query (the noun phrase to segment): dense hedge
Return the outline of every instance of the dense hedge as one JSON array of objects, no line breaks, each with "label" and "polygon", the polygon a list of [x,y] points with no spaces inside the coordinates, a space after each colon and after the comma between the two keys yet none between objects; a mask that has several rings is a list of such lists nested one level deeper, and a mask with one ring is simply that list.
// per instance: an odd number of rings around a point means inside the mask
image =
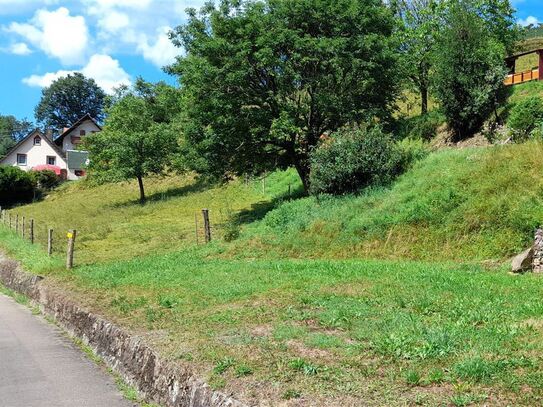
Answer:
[{"label": "dense hedge", "polygon": [[33,176],[17,167],[9,166],[0,166],[0,204],[2,207],[9,206],[19,203],[26,203],[30,202],[34,199],[36,191],[35,182]]},{"label": "dense hedge", "polygon": [[0,206],[5,207],[9,207],[18,204],[22,204],[31,202],[35,199],[40,198],[44,192],[52,189],[60,184],[60,178],[53,172],[48,170],[40,171],[34,171],[26,172],[17,167],[11,166],[0,166]]}]

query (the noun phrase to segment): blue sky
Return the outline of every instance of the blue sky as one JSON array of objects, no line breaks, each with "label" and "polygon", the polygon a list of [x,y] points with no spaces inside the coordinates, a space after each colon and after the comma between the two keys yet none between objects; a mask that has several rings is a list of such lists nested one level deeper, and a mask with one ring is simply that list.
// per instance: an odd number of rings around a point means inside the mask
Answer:
[{"label": "blue sky", "polygon": [[[79,71],[87,76],[92,77],[108,92],[120,84],[130,84],[138,75],[149,81],[165,80],[175,84],[174,79],[162,72],[162,67],[170,63],[179,52],[167,39],[166,31],[186,21],[185,8],[202,6],[203,0],[0,0],[0,113],[33,119],[33,110],[40,97],[41,89],[55,79],[70,72]],[[543,22],[542,0],[513,0],[521,24]]]}]

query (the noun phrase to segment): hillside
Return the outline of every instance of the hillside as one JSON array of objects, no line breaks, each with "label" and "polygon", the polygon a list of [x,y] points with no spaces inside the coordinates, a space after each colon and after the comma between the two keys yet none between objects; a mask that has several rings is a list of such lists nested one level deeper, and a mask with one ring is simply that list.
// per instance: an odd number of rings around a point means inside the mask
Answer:
[{"label": "hillside", "polygon": [[436,260],[500,260],[514,254],[529,244],[533,230],[543,220],[543,164],[540,159],[543,149],[542,143],[532,142],[522,145],[456,150],[444,150],[432,154],[401,177],[391,188],[368,192],[359,196],[336,198],[305,198],[284,204],[268,214],[263,221],[250,226],[238,247],[241,254],[249,243],[264,253],[271,249],[280,256],[346,258],[350,257],[401,258]]},{"label": "hillside", "polygon": [[[543,220],[543,162],[539,159],[543,153],[543,145],[537,141],[524,144],[472,149],[449,149],[433,153],[402,176],[389,188],[369,191],[357,196],[287,199],[288,187],[300,194],[298,176],[292,171],[272,173],[266,178],[264,194],[262,181],[234,181],[227,185],[211,187],[190,177],[173,177],[150,180],[151,203],[142,207],[136,202],[137,188],[133,183],[87,187],[83,184],[73,184],[53,193],[44,201],[14,209],[11,213],[35,219],[38,241],[44,245],[47,227],[54,227],[56,241],[62,240],[66,229],[78,229],[77,264],[83,264],[119,260],[155,253],[163,253],[193,248],[196,244],[195,229],[195,214],[199,223],[199,243],[204,242],[200,210],[205,207],[210,208],[214,236],[218,241],[210,247],[224,257],[369,258],[478,261],[485,260],[503,260],[523,249],[529,243],[533,229]],[[239,228],[242,235],[231,243],[224,242],[222,238],[226,232],[237,234]],[[56,245],[60,253],[65,249],[62,245]]]}]

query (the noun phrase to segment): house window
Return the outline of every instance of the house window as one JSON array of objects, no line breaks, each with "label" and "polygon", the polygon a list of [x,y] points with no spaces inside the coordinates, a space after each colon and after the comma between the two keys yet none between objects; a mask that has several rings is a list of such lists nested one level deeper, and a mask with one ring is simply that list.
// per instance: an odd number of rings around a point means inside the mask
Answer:
[{"label": "house window", "polygon": [[17,154],[17,164],[21,166],[25,166],[27,163],[27,155],[25,154]]},{"label": "house window", "polygon": [[81,137],[79,136],[71,136],[70,139],[71,137],[71,142],[73,145],[77,145],[80,144],[81,140]]},{"label": "house window", "polygon": [[79,135],[81,136],[85,136],[86,132],[85,130],[80,130]]},{"label": "house window", "polygon": [[38,146],[41,145],[41,137],[39,136],[35,136],[33,140],[33,144]]},{"label": "house window", "polygon": [[56,165],[56,157],[54,156],[47,156],[46,159],[46,164],[51,165]]}]

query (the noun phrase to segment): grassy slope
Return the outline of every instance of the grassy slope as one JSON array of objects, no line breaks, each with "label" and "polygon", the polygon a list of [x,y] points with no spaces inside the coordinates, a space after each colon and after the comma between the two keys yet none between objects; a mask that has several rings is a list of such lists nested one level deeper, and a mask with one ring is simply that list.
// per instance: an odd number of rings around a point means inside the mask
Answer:
[{"label": "grassy slope", "polygon": [[[535,405],[542,401],[543,389],[539,365],[543,352],[540,337],[543,324],[542,289],[533,276],[515,277],[475,265],[355,260],[289,260],[284,257],[375,257],[478,260],[505,257],[528,243],[533,228],[543,217],[541,179],[543,144],[532,143],[482,149],[448,150],[434,153],[398,180],[389,190],[374,191],[364,195],[320,200],[305,198],[286,202],[265,214],[296,180],[294,172],[276,173],[267,178],[267,195],[262,195],[260,181],[246,186],[238,182],[212,190],[195,184],[189,179],[173,178],[149,181],[155,200],[142,208],[136,202],[136,188],[131,183],[86,189],[75,183],[50,196],[46,201],[13,210],[63,230],[74,225],[80,230],[79,265],[72,273],[61,271],[62,257],[42,258],[43,250],[29,245],[8,231],[0,229],[1,245],[36,272],[50,274],[49,282],[66,288],[83,303],[144,335],[169,357],[191,365],[215,387],[235,392],[252,401],[265,396],[276,406],[281,400],[302,398],[311,405],[358,405],[361,398],[373,405],[440,404],[466,405],[470,402]],[[237,242],[195,247],[192,238],[193,214],[203,206],[210,206],[215,218],[229,209],[243,212],[244,232]]]},{"label": "grassy slope", "polygon": [[49,195],[44,201],[11,210],[12,215],[35,219],[36,239],[42,246],[46,245],[47,228],[54,227],[56,252],[60,254],[65,250],[65,234],[70,228],[78,231],[76,258],[77,264],[83,264],[129,258],[153,253],[168,252],[185,248],[195,244],[195,214],[199,217],[199,242],[204,241],[200,209],[209,207],[214,236],[219,237],[223,232],[221,225],[234,214],[243,212],[243,221],[247,222],[258,217],[276,200],[286,194],[290,183],[294,192],[299,182],[292,171],[285,173],[277,173],[267,176],[265,194],[261,183],[256,180],[247,185],[238,181],[224,186],[210,187],[203,183],[196,182],[190,177],[177,177],[155,178],[147,180],[147,192],[151,201],[144,207],[137,203],[138,191],[135,182],[100,186],[92,188],[83,184],[73,183]]},{"label": "grassy slope", "polygon": [[284,204],[268,214],[262,222],[251,225],[241,242],[237,243],[240,255],[247,251],[247,245],[252,245],[257,254],[270,256],[270,251],[280,256],[301,257],[342,257],[405,258],[435,260],[501,260],[516,253],[529,244],[533,229],[543,221],[543,163],[540,158],[543,153],[543,144],[534,142],[522,145],[460,150],[446,150],[434,153],[405,174],[388,190],[374,191],[361,196],[328,199],[306,198]]}]

